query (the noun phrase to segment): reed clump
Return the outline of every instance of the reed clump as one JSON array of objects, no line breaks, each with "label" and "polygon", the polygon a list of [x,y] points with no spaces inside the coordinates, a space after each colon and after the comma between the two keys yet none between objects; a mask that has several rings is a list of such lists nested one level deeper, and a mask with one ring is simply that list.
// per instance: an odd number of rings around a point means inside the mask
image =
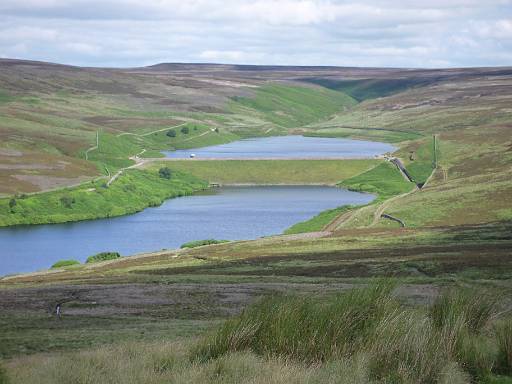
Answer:
[{"label": "reed clump", "polygon": [[200,341],[192,352],[193,360],[205,362],[235,352],[246,351],[269,358],[285,358],[307,364],[323,364],[334,361],[345,361],[356,356],[366,356],[367,376],[377,381],[407,383],[432,383],[445,381],[448,376],[452,382],[463,381],[470,377],[475,380],[484,378],[499,370],[506,372],[510,369],[511,335],[510,320],[494,327],[500,302],[499,295],[462,289],[450,290],[441,294],[430,308],[414,308],[403,305],[393,294],[395,286],[391,281],[378,281],[367,286],[321,299],[314,297],[286,296],[266,298],[248,308],[239,316],[227,321],[214,332]]}]

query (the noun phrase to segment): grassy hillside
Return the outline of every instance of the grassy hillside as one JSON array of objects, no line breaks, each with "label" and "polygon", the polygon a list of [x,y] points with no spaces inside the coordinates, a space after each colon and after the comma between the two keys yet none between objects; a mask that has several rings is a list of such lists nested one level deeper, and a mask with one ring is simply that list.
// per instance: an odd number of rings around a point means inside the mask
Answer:
[{"label": "grassy hillside", "polygon": [[113,183],[108,188],[103,180],[94,181],[80,187],[33,195],[21,195],[15,198],[0,199],[0,226],[27,224],[35,224],[56,223],[92,219],[118,216],[139,211],[149,206],[160,205],[165,199],[185,195],[207,187],[206,183],[192,176],[176,171],[169,180],[159,176],[157,171],[144,171],[133,169],[125,172]]},{"label": "grassy hillside", "polygon": [[[416,184],[424,184],[434,170],[435,157],[434,154],[434,137],[430,137],[418,141],[405,147],[402,151],[404,154],[404,165]],[[441,157],[442,155],[438,149],[436,149],[436,156]]]},{"label": "grassy hillside", "polygon": [[[43,63],[0,63],[0,90],[2,97],[0,108],[0,194],[26,193],[73,185],[109,171],[113,172],[130,164],[128,157],[144,151],[144,157],[159,157],[159,150],[189,148],[219,144],[245,137],[286,134],[288,129],[324,119],[354,103],[351,98],[341,93],[314,86],[302,86],[289,82],[275,83],[253,79],[245,83],[228,81],[213,85],[208,78],[193,80],[172,74],[156,76],[138,73],[126,73],[120,70],[82,69],[54,66]],[[176,137],[168,136],[166,132],[175,128]],[[93,151],[98,133],[100,137],[98,149]],[[185,126],[190,130],[185,134],[180,130]]]},{"label": "grassy hillside", "polygon": [[316,78],[305,79],[312,83],[320,85],[324,87],[345,93],[349,95],[358,101],[362,101],[392,95],[406,90],[410,88],[424,86],[436,80],[425,78],[412,78],[390,79],[374,79],[348,80],[339,80]]},{"label": "grassy hillside", "polygon": [[[308,127],[313,132],[322,132],[336,125],[371,132],[374,128],[414,132],[425,136],[416,140],[403,141],[398,154],[416,179],[421,182],[427,178],[432,169],[432,134],[438,134],[438,168],[427,187],[418,192],[389,203],[383,212],[402,219],[407,223],[414,226],[447,224],[452,225],[508,220],[512,218],[507,196],[512,195],[512,185],[507,175],[512,159],[508,134],[511,122],[507,112],[512,96],[507,88],[510,81],[509,76],[502,76],[490,85],[486,77],[477,77],[470,79],[459,79],[452,77],[447,81],[410,89],[404,92],[376,100],[368,100],[337,116],[326,123],[321,123]],[[375,212],[376,208],[362,210],[360,215],[369,218]],[[372,220],[360,219],[361,223],[369,224]],[[382,220],[379,225],[391,225]],[[358,226],[353,222],[348,222],[348,226]]]},{"label": "grassy hillside", "polygon": [[340,207],[324,211],[310,219],[302,222],[297,223],[292,226],[284,231],[284,234],[295,234],[306,233],[311,232],[322,231],[326,225],[327,225],[340,215],[350,210],[356,208],[352,206],[343,206]]},{"label": "grassy hillside", "polygon": [[243,97],[235,96],[231,105],[231,109],[237,113],[242,113],[250,115],[256,111],[257,116],[276,125],[289,128],[302,126],[328,117],[334,113],[354,105],[356,102],[349,96],[340,92],[333,91],[323,88],[317,88],[277,85],[266,85],[257,89],[254,96],[250,97]]},{"label": "grassy hillside", "polygon": [[350,138],[394,143],[398,143],[409,140],[414,140],[422,137],[422,135],[412,132],[401,131],[390,129],[366,129],[342,127],[334,126],[336,127],[317,129],[313,131],[307,130],[303,132],[305,136],[320,137],[329,137]]},{"label": "grassy hillside", "polygon": [[[104,173],[107,170],[113,173],[120,169],[135,164],[128,158],[138,155],[144,158],[154,158],[163,157],[162,150],[167,150],[182,149],[220,144],[229,142],[238,139],[238,136],[221,129],[198,123],[184,123],[167,127],[139,134],[123,133],[115,135],[104,132],[99,132],[99,144],[97,148],[89,151],[87,155],[88,160],[96,164],[99,170]],[[80,155],[85,159],[85,152]]]},{"label": "grassy hillside", "polygon": [[351,190],[373,193],[377,194],[379,201],[385,200],[393,196],[410,191],[413,187],[413,184],[404,179],[404,178],[393,164],[386,162],[384,162],[368,171],[345,180],[340,183],[340,185]]}]

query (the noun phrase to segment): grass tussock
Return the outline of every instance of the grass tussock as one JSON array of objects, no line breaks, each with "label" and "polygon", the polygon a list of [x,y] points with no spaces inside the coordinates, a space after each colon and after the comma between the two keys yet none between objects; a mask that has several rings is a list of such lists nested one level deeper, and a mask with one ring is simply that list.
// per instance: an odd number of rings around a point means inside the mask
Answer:
[{"label": "grass tussock", "polygon": [[0,384],[8,384],[9,382],[7,375],[7,373],[1,362],[0,363]]},{"label": "grass tussock", "polygon": [[497,343],[498,350],[497,355],[497,368],[498,372],[508,375],[512,375],[512,319],[508,318],[499,322],[495,326],[495,331]]},{"label": "grass tussock", "polygon": [[504,323],[494,331],[492,325],[496,318],[499,300],[497,295],[461,290],[447,292],[440,296],[430,309],[405,307],[392,294],[394,286],[388,282],[379,282],[369,286],[320,300],[312,297],[277,297],[265,299],[244,311],[241,315],[226,322],[215,332],[201,341],[192,353],[195,360],[205,362],[219,358],[233,352],[248,351],[267,358],[286,358],[306,364],[323,364],[363,355],[368,356],[367,376],[380,382],[408,383],[467,382],[467,378],[482,380],[497,372],[503,372],[510,367],[510,326]]},{"label": "grass tussock", "polygon": [[392,284],[381,284],[364,289],[355,289],[346,294],[335,296],[325,301],[306,297],[269,297],[247,309],[239,317],[226,321],[223,326],[202,345],[197,346],[196,356],[201,360],[216,358],[230,351],[250,350],[261,355],[284,356],[311,362],[321,362],[355,352],[355,346],[370,335],[377,324],[389,311],[393,310],[396,304],[391,298]]},{"label": "grass tussock", "polygon": [[457,322],[462,322],[461,327],[466,328],[471,332],[477,333],[483,330],[491,321],[496,316],[499,302],[501,301],[501,297],[493,292],[477,292],[467,289],[449,290],[439,297],[430,309],[430,316],[436,327],[441,328],[446,327],[455,328]]}]

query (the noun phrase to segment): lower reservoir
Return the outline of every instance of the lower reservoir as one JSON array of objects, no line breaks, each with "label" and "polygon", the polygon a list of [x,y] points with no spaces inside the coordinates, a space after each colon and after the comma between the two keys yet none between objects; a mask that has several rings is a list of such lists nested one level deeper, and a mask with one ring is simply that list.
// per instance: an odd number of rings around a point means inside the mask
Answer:
[{"label": "lower reservoir", "polygon": [[280,233],[295,223],[309,219],[324,210],[351,204],[364,204],[370,202],[374,196],[326,186],[264,186],[258,187],[224,187],[203,193],[169,200],[159,207],[149,208],[137,214],[114,218],[61,224],[0,228],[0,276],[8,274],[34,271],[48,268],[57,261],[63,259],[75,259],[83,262],[88,256],[104,251],[117,251],[123,255],[177,248],[185,242],[210,238],[232,240],[251,239]]}]

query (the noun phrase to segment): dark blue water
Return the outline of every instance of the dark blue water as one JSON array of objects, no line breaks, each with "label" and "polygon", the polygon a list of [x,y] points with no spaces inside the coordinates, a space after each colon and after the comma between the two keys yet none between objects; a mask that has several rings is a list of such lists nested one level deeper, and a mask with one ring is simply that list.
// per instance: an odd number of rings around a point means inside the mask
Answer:
[{"label": "dark blue water", "polygon": [[273,187],[221,187],[213,193],[205,193],[168,200],[161,207],[149,208],[137,214],[115,218],[62,224],[14,227],[0,229],[0,275],[32,271],[48,268],[55,262],[61,259],[75,259],[83,261],[89,256],[104,251],[117,251],[124,255],[132,255],[136,253],[178,248],[182,244],[189,241],[211,238],[232,240],[241,239],[251,239],[267,235],[278,234],[293,224],[310,218],[324,210],[347,204],[365,204],[373,199],[372,195],[358,193],[332,187],[312,186],[277,186]]},{"label": "dark blue water", "polygon": [[370,158],[388,152],[393,152],[396,148],[390,144],[358,140],[331,138],[322,138],[298,136],[278,136],[274,137],[246,139],[225,144],[188,150],[166,151],[162,152],[169,158],[188,158],[194,153],[196,158],[243,159],[279,158],[300,159],[323,158]]}]

